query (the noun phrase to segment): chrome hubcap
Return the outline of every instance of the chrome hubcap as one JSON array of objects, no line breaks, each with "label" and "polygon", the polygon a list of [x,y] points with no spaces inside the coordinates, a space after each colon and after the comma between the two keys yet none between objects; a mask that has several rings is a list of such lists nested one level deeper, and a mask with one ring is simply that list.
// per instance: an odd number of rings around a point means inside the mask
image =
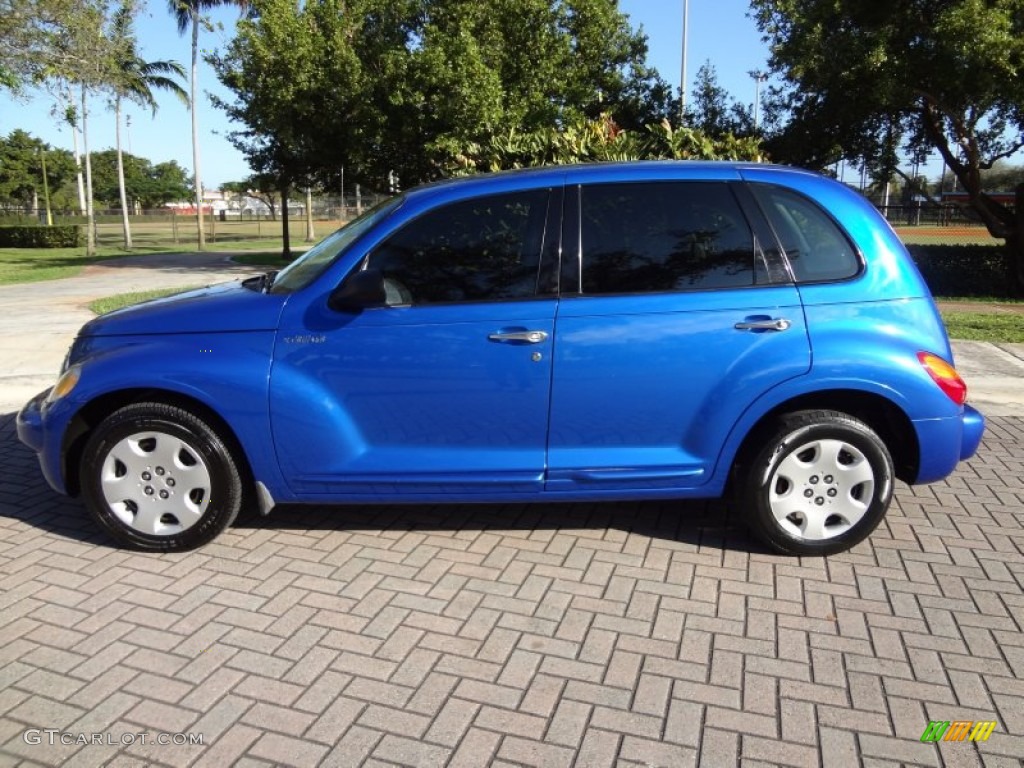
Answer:
[{"label": "chrome hubcap", "polygon": [[862,451],[844,440],[823,439],[808,442],[791,452],[774,470],[769,487],[769,506],[778,525],[792,537],[810,540],[829,539],[845,533],[865,515],[874,495],[876,479],[870,463]]},{"label": "chrome hubcap", "polygon": [[104,498],[110,509],[124,524],[141,533],[160,536],[172,535],[187,530],[199,521],[210,503],[211,481],[209,469],[198,452],[184,440],[161,432],[140,432],[122,439],[107,454],[101,470],[101,487]]}]

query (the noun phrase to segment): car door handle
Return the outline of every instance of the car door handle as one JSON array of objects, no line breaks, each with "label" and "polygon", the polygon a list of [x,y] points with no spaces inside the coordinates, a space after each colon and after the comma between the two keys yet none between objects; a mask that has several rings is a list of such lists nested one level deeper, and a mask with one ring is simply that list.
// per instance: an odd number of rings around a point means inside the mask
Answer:
[{"label": "car door handle", "polygon": [[545,341],[548,337],[548,333],[540,330],[525,330],[521,331],[516,331],[500,332],[489,334],[488,339],[492,341],[501,342],[536,344]]},{"label": "car door handle", "polygon": [[776,319],[769,318],[761,320],[752,320],[735,323],[734,328],[738,330],[744,330],[757,331],[762,330],[783,331],[791,328],[791,322],[784,318],[778,318]]}]

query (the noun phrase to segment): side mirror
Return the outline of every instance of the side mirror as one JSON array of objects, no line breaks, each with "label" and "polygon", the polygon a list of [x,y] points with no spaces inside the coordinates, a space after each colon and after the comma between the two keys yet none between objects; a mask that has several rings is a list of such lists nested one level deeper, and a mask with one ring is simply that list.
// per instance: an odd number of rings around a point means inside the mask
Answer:
[{"label": "side mirror", "polygon": [[386,305],[386,294],[383,273],[378,269],[366,269],[351,274],[333,291],[328,299],[328,306],[335,311],[346,312],[357,312],[370,307],[382,306]]}]

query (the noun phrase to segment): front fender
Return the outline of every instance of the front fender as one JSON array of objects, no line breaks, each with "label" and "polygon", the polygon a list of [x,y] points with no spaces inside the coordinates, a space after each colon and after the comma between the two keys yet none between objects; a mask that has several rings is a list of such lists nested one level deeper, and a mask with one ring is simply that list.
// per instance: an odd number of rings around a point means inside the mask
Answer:
[{"label": "front fender", "polygon": [[54,413],[64,424],[50,424],[50,430],[63,434],[72,420],[92,403],[121,391],[144,390],[171,393],[196,400],[218,415],[234,433],[257,480],[262,481],[277,498],[284,498],[284,485],[273,449],[269,423],[268,388],[275,331],[257,331],[219,334],[170,334],[133,337],[117,336],[87,338],[79,363],[83,370],[78,385]]}]

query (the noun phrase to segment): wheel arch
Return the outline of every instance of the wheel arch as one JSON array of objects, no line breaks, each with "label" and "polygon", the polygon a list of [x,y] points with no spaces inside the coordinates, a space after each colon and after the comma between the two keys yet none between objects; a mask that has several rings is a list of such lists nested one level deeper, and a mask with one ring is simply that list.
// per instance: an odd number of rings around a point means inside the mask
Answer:
[{"label": "wheel arch", "polygon": [[107,392],[89,401],[78,410],[69,422],[64,434],[62,450],[62,472],[68,494],[72,496],[81,495],[79,468],[86,443],[93,429],[106,418],[122,407],[141,402],[150,402],[179,407],[196,415],[216,431],[237,461],[245,489],[253,486],[253,473],[249,458],[233,428],[217,411],[199,399],[176,391],[154,388],[131,388]]},{"label": "wheel arch", "polygon": [[891,455],[896,478],[911,484],[918,476],[920,464],[920,447],[916,430],[907,414],[894,402],[879,394],[856,389],[830,389],[798,395],[779,403],[763,414],[747,432],[733,458],[728,481],[733,482],[739,470],[752,458],[765,434],[780,415],[804,410],[829,410],[842,412],[863,422],[874,431],[885,444]]}]

